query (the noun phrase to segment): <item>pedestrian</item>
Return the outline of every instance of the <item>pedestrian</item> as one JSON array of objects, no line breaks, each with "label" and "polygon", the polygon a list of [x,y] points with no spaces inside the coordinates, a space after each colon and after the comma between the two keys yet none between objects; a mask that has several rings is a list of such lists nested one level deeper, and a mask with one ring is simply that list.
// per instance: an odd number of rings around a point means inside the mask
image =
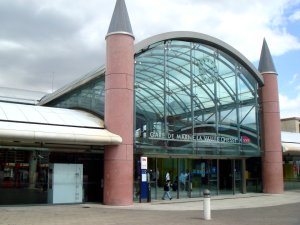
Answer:
[{"label": "pedestrian", "polygon": [[171,184],[170,181],[167,181],[164,186],[164,193],[162,197],[162,200],[165,200],[166,195],[171,201],[172,199],[172,197],[170,193],[170,188]]},{"label": "pedestrian", "polygon": [[186,191],[190,192],[191,190],[192,192],[192,174],[188,171],[190,170],[187,170],[185,175],[186,179],[185,178],[186,182],[186,186],[185,184]]},{"label": "pedestrian", "polygon": [[185,190],[186,176],[183,170],[180,174],[179,178],[180,184],[180,190],[183,191]]},{"label": "pedestrian", "polygon": [[171,178],[170,180],[170,172],[167,172],[165,177],[166,181],[166,182],[170,182]]}]

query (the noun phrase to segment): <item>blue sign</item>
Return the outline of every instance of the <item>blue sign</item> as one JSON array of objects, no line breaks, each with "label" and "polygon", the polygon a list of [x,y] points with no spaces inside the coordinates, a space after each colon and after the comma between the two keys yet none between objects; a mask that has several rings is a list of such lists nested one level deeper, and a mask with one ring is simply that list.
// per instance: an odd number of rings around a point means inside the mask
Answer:
[{"label": "blue sign", "polygon": [[141,182],[140,191],[141,189],[140,195],[141,201],[149,199],[148,198],[148,188],[147,175],[147,171],[146,169],[142,169],[141,172]]},{"label": "blue sign", "polygon": [[140,202],[144,202],[149,201],[149,184],[148,182],[149,180],[147,168],[147,157],[141,157],[141,169],[140,167],[141,174],[140,191]]}]

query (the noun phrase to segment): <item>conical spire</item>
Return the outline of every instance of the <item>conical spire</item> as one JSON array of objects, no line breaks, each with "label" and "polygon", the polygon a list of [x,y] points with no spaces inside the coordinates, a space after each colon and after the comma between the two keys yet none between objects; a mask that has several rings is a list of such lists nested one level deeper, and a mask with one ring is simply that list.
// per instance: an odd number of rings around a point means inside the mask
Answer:
[{"label": "conical spire", "polygon": [[261,53],[258,70],[259,70],[260,73],[275,73],[277,74],[273,61],[273,60],[271,55],[266,41],[264,37]]},{"label": "conical spire", "polygon": [[127,10],[125,2],[125,0],[117,0],[115,7],[110,24],[108,31],[106,36],[107,36],[114,33],[126,33],[130,35],[134,36],[132,30],[130,21]]}]

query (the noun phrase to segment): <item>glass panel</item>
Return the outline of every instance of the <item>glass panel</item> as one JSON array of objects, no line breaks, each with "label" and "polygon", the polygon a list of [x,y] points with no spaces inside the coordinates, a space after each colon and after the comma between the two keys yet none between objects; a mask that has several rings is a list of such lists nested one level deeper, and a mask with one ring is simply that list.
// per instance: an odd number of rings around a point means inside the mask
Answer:
[{"label": "glass panel", "polygon": [[232,194],[233,192],[233,176],[232,172],[233,170],[232,163],[233,165],[232,160],[219,160],[219,190],[220,194]]},{"label": "glass panel", "polygon": [[234,186],[235,184],[234,189],[234,194],[237,194],[242,192],[242,164],[241,160],[233,160],[234,162]]},{"label": "glass panel", "polygon": [[247,192],[261,192],[262,190],[262,179],[260,170],[261,172],[262,170],[261,159],[257,158],[250,158],[246,160],[246,169],[245,174],[246,184],[246,188]]},{"label": "glass panel", "polygon": [[140,52],[136,55],[135,74],[136,116],[136,138],[137,147],[135,151],[150,154],[160,153],[164,155],[175,154],[184,156],[188,154],[199,155],[229,155],[233,156],[260,155],[257,137],[258,132],[257,111],[257,84],[250,73],[236,60],[224,52],[206,44],[175,40],[169,40],[151,45],[147,51]]},{"label": "glass panel", "polygon": [[104,73],[101,77],[101,75],[96,79],[92,80],[86,84],[79,88],[74,90],[59,98],[54,100],[46,105],[51,106],[63,108],[81,108],[95,113],[99,115],[103,118],[104,114],[104,78]]},{"label": "glass panel", "polygon": [[213,195],[218,195],[219,192],[218,187],[218,175],[217,160],[208,160],[208,166],[207,164],[208,169],[207,173],[208,183],[208,188],[210,191],[212,196]]},{"label": "glass panel", "polygon": [[198,159],[200,160],[192,160],[192,179],[190,183],[191,191],[191,197],[198,197],[203,196],[203,190],[209,188],[209,182],[208,184],[209,177],[209,173],[210,167],[209,169],[210,163],[209,165],[209,160],[202,160]]}]

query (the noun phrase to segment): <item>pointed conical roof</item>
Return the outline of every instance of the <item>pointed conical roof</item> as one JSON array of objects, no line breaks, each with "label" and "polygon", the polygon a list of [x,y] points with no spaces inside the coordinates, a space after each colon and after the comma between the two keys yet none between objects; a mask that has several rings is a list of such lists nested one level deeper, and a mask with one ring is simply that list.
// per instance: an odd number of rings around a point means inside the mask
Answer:
[{"label": "pointed conical roof", "polygon": [[258,70],[259,70],[260,73],[267,73],[265,72],[271,73],[275,73],[277,74],[273,61],[272,57],[271,55],[266,41],[264,37],[261,53]]},{"label": "pointed conical roof", "polygon": [[134,36],[132,30],[130,21],[127,10],[125,2],[125,0],[117,0],[115,7],[110,24],[108,31],[106,36],[107,36],[113,33],[126,33],[131,35]]}]

